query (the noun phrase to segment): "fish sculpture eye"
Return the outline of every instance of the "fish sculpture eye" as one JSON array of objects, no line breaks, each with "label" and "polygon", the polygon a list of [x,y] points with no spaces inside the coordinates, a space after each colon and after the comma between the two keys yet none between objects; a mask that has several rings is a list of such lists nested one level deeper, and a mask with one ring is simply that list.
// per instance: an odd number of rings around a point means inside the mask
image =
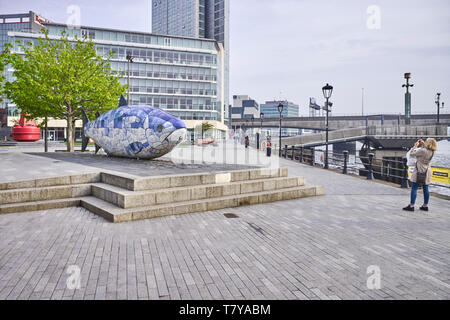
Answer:
[{"label": "fish sculpture eye", "polygon": [[157,130],[159,133],[162,132],[163,128],[161,124],[159,126],[158,124]]}]

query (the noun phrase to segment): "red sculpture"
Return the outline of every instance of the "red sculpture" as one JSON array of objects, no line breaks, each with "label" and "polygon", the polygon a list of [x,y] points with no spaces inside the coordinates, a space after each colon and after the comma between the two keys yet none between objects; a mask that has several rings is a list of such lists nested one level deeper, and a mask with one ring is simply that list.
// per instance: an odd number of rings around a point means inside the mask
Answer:
[{"label": "red sculpture", "polygon": [[12,130],[12,136],[13,140],[18,141],[35,141],[40,140],[40,128],[34,124],[34,120],[26,120],[23,114],[21,113],[19,124],[14,126]]}]

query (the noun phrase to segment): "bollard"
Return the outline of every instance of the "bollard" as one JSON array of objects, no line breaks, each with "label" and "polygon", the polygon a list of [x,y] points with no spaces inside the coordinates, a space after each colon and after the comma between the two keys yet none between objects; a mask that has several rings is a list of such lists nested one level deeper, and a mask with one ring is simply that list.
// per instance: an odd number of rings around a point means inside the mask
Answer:
[{"label": "bollard", "polygon": [[311,150],[311,165],[314,166],[315,164],[315,150],[313,147]]},{"label": "bollard", "polygon": [[408,188],[408,173],[407,158],[405,157],[402,158],[403,164],[403,176],[401,186],[401,188]]},{"label": "bollard", "polygon": [[295,145],[291,146],[292,153],[291,157],[291,160],[295,160],[295,146],[293,146]]},{"label": "bollard", "polygon": [[303,147],[300,147],[300,149],[299,162],[302,163],[303,161]]},{"label": "bollard", "polygon": [[287,156],[287,153],[288,145],[285,145],[284,150],[284,157],[286,160]]},{"label": "bollard", "polygon": [[344,157],[344,161],[343,174],[347,174],[347,166],[348,156],[348,152],[349,151],[345,150],[343,152]]},{"label": "bollard", "polygon": [[269,157],[271,156],[271,147],[269,143],[268,144],[266,148],[266,156]]},{"label": "bollard", "polygon": [[372,164],[374,155],[373,153],[369,153],[368,155],[369,159],[369,163],[368,167],[369,166],[367,174],[367,178],[368,180],[372,180],[373,179],[373,175]]}]

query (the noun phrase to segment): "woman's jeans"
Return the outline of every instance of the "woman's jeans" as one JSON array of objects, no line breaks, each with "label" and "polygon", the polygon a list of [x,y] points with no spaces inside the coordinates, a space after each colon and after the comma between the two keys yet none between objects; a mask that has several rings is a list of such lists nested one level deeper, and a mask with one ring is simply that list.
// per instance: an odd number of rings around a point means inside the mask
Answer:
[{"label": "woman's jeans", "polygon": [[[411,200],[410,204],[413,205],[415,204],[416,199],[417,195],[417,191],[420,185],[413,182],[410,183],[412,184],[411,191]],[[429,192],[428,185],[424,185],[426,184],[422,185],[423,189],[424,197],[424,205],[428,205],[429,199]]]}]

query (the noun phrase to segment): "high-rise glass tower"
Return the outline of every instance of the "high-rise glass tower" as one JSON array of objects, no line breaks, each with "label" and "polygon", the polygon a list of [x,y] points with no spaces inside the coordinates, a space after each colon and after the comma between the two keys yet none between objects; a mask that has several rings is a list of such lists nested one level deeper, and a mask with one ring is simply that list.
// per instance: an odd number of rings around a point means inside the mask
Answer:
[{"label": "high-rise glass tower", "polygon": [[[215,138],[221,137],[226,129],[223,116],[224,86],[224,49],[215,39],[174,36],[87,26],[72,28],[64,24],[53,23],[31,12],[30,14],[0,15],[0,49],[7,43],[13,44],[13,52],[23,55],[23,51],[17,42],[24,44],[29,42],[36,44],[44,35],[40,29],[45,28],[51,37],[58,39],[63,31],[67,33],[71,41],[76,37],[80,38],[86,35],[93,41],[98,56],[105,57],[112,53],[110,60],[111,69],[117,71],[121,84],[127,84],[129,79],[130,105],[147,104],[164,110],[182,119],[191,134],[192,139],[196,138],[195,128],[204,120],[214,125],[213,134]],[[4,98],[0,105],[0,134],[2,134],[2,126],[11,128],[20,113],[20,107]],[[66,138],[65,127],[58,119],[50,119],[48,132],[52,139],[59,140]],[[5,73],[7,81],[13,81],[13,70],[7,66]],[[133,56],[133,63],[128,64],[127,55]],[[76,138],[81,134],[81,130],[75,129]],[[81,129],[81,124],[79,120],[75,125]]]},{"label": "high-rise glass tower", "polygon": [[223,46],[224,52],[224,89],[224,102],[224,113],[223,117],[228,114],[229,88],[229,0],[152,0],[152,32],[158,34],[188,37],[214,39]]}]

